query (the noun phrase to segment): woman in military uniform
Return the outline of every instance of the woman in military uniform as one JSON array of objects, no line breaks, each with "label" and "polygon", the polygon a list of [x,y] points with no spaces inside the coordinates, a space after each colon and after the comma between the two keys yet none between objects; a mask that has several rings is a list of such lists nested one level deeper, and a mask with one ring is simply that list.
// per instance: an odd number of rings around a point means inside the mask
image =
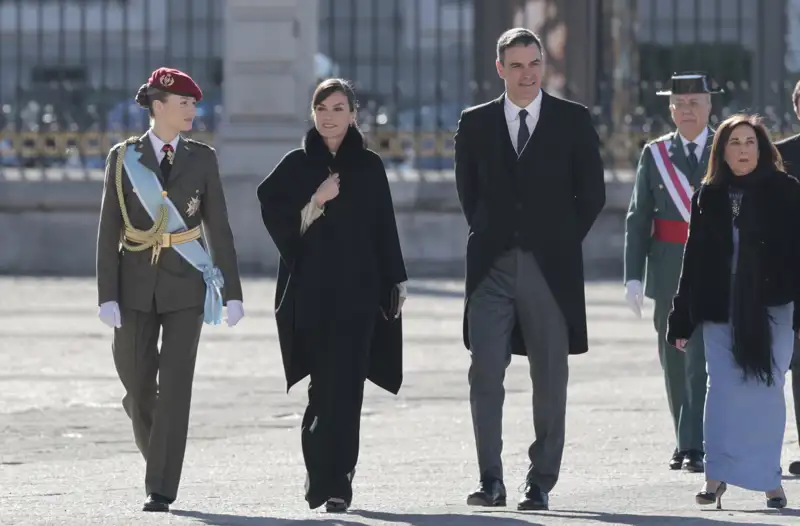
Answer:
[{"label": "woman in military uniform", "polygon": [[[189,75],[176,69],[158,68],[136,94],[136,102],[150,113],[151,127],[145,134],[114,146],[107,157],[97,244],[97,274],[99,318],[115,330],[112,347],[115,366],[126,392],[122,404],[132,423],[135,441],[147,464],[145,479],[146,494],[145,511],[168,511],[177,494],[186,444],[196,353],[203,323],[220,324],[223,305],[227,305],[228,324],[233,327],[244,315],[236,254],[215,152],[210,146],[179,135],[191,130],[197,104],[203,93]],[[213,247],[213,261],[207,246],[206,232]]]}]

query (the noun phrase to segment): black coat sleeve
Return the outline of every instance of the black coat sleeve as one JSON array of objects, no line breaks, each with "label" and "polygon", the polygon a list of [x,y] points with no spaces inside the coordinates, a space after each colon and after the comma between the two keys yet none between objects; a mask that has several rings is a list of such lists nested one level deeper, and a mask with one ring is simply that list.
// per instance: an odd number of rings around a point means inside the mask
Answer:
[{"label": "black coat sleeve", "polygon": [[378,253],[378,259],[385,285],[391,287],[408,279],[401,247],[391,191],[387,175],[382,161],[376,154],[374,166],[377,184],[374,212],[374,223],[377,227]]},{"label": "black coat sleeve", "polygon": [[454,139],[454,167],[457,192],[461,207],[468,226],[472,227],[472,220],[476,206],[478,194],[478,186],[477,167],[474,161],[472,152],[470,132],[471,113],[464,111],[460,117]]},{"label": "black coat sleeve", "polygon": [[784,166],[784,171],[789,174],[797,178],[800,178],[800,136],[795,136],[776,143],[775,145],[781,155]]},{"label": "black coat sleeve", "polygon": [[792,238],[791,247],[791,257],[790,268],[795,269],[793,273],[794,295],[794,303],[793,328],[796,333],[800,328],[800,182],[794,178],[791,178],[787,194],[789,200],[787,210],[787,214],[790,218],[791,223],[788,230]]},{"label": "black coat sleeve", "polygon": [[600,150],[600,142],[588,109],[581,107],[575,130],[575,137],[572,156],[572,175],[574,196],[578,218],[579,233],[582,240],[587,235],[605,205],[606,195],[604,176],[604,168]]},{"label": "black coat sleeve", "polygon": [[702,249],[701,244],[702,228],[698,205],[699,189],[692,195],[688,238],[685,246],[678,288],[673,300],[672,308],[668,317],[667,340],[673,346],[678,339],[689,339],[694,331],[696,323],[691,313],[691,299],[694,295],[694,287],[698,286],[697,277]]},{"label": "black coat sleeve", "polygon": [[290,270],[294,268],[301,246],[301,213],[302,209],[312,197],[314,189],[303,183],[301,175],[302,167],[297,153],[292,152],[283,158],[268,176],[259,184],[257,192],[263,223],[276,246],[283,262]]}]

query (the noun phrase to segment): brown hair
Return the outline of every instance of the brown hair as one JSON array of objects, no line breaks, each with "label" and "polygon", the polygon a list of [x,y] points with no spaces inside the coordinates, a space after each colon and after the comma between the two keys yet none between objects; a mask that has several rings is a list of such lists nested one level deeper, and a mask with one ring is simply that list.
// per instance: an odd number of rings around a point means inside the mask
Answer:
[{"label": "brown hair", "polygon": [[154,117],[153,106],[153,102],[157,101],[164,102],[166,101],[170,94],[160,89],[153,87],[146,83],[140,87],[135,97],[135,102],[141,107],[148,110],[151,118]]},{"label": "brown hair", "polygon": [[353,113],[357,108],[357,102],[354,90],[350,83],[346,80],[339,78],[329,78],[319,83],[314,92],[312,98],[312,112],[320,104],[332,94],[338,92],[344,94],[347,99],[349,110]]},{"label": "brown hair", "polygon": [[758,115],[739,113],[732,116],[723,121],[715,132],[707,170],[703,180],[703,184],[710,185],[721,185],[728,181],[733,175],[731,170],[724,158],[726,145],[734,129],[743,125],[750,126],[754,131],[757,139],[759,156],[756,169],[784,171],[781,155],[771,140],[768,132],[761,119]]}]

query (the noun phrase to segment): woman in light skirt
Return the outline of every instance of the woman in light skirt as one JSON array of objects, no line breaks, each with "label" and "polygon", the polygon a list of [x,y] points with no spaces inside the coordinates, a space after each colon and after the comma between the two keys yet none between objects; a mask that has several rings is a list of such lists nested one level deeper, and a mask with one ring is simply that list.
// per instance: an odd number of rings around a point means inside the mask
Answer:
[{"label": "woman in light skirt", "polygon": [[781,484],[780,460],[786,420],[784,392],[785,376],[792,360],[794,337],[800,327],[800,309],[793,308],[800,298],[800,181],[784,172],[782,161],[759,118],[739,113],[724,121],[715,134],[708,169],[702,184],[692,197],[690,227],[678,289],[669,318],[667,340],[681,350],[697,325],[702,326],[708,375],[708,388],[704,418],[705,460],[705,485],[695,498],[699,505],[716,503],[718,509],[728,484],[765,493],[767,508],[784,508],[788,503]]}]

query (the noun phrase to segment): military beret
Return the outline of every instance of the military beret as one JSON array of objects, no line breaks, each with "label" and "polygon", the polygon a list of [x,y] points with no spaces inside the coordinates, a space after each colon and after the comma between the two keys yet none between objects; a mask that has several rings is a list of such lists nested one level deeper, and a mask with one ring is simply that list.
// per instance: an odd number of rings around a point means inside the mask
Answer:
[{"label": "military beret", "polygon": [[182,96],[194,97],[199,102],[202,98],[202,91],[192,78],[187,74],[177,69],[167,68],[163,67],[155,70],[151,75],[147,84],[151,87]]}]

